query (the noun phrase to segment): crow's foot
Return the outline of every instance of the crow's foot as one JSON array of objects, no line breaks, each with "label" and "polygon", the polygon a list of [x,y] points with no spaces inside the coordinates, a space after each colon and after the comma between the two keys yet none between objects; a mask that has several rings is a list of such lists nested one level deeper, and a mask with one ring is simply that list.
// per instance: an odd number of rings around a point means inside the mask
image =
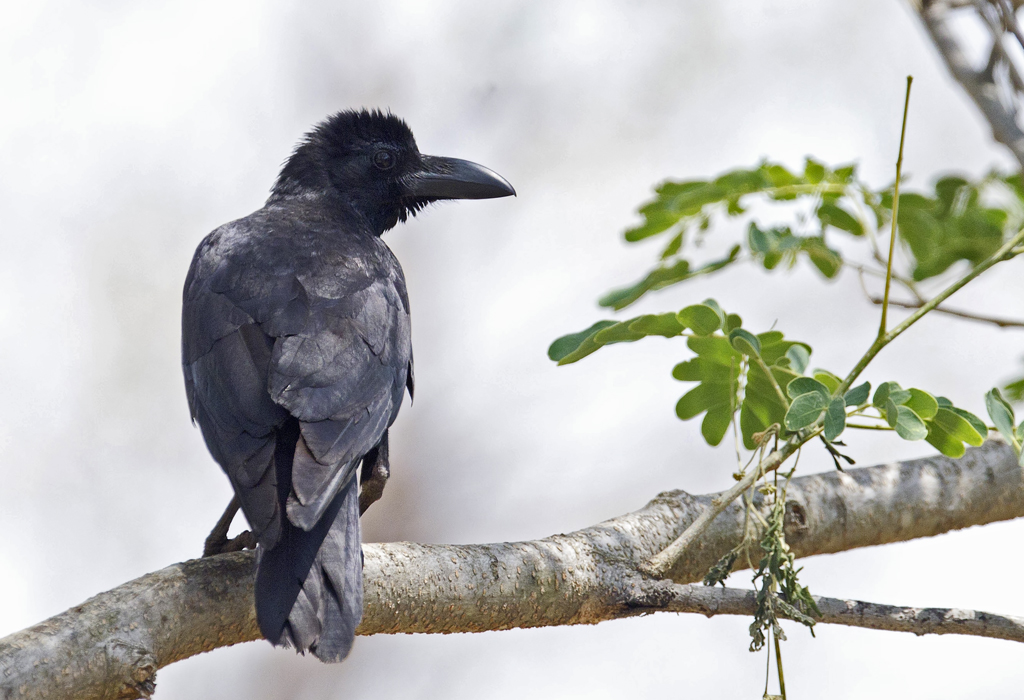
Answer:
[{"label": "crow's foot", "polygon": [[232,498],[227,508],[205,541],[203,553],[204,558],[223,553],[255,548],[256,544],[256,539],[252,532],[248,530],[231,539],[227,539],[227,533],[240,505],[237,495]]},{"label": "crow's foot", "polygon": [[386,431],[376,447],[364,456],[362,464],[360,490],[360,515],[364,514],[371,505],[381,498],[387,481],[390,475],[388,438],[388,434]]}]

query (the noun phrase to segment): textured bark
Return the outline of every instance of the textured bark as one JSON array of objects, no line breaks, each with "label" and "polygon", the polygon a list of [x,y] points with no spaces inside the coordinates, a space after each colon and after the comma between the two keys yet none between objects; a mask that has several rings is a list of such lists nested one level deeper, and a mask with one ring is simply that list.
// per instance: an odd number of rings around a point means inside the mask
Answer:
[{"label": "textured bark", "polygon": [[[637,566],[677,538],[703,511],[714,495],[695,497],[677,490],[660,495],[640,510],[573,533],[528,542],[475,545],[365,544],[366,609],[359,634],[468,632],[553,625],[588,624],[662,610],[708,614],[751,614],[754,604],[750,592],[682,585],[700,579],[712,564],[742,538],[743,511],[737,503],[727,508],[670,572],[671,580],[653,581],[638,574]],[[253,607],[253,553],[246,551],[177,564],[125,584],[49,620],[0,640],[0,698],[133,698],[151,694],[157,668],[207,650],[259,638]],[[788,488],[787,538],[798,557],[935,535],[946,531],[1024,516],[1024,477],[1011,448],[994,440],[956,460],[941,457],[796,478]],[[1022,620],[970,611],[903,608],[820,598],[824,622],[923,633],[958,633],[1024,641]]]}]

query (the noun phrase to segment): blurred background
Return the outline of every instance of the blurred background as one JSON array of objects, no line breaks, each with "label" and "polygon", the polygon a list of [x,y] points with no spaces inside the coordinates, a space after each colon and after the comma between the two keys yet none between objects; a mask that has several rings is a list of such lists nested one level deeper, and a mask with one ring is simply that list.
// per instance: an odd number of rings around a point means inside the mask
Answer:
[{"label": "blurred background", "polygon": [[[405,267],[413,308],[418,396],[392,430],[393,475],[384,498],[365,518],[364,539],[464,543],[534,538],[576,529],[640,507],[661,490],[717,491],[729,485],[734,458],[702,443],[697,424],[677,421],[673,404],[685,388],[669,377],[673,364],[689,355],[680,342],[657,339],[609,348],[570,367],[557,368],[544,355],[551,340],[607,316],[596,297],[645,273],[659,244],[627,246],[620,237],[654,184],[667,177],[702,177],[767,156],[798,168],[809,153],[831,164],[856,159],[868,181],[880,187],[893,179],[905,74],[915,75],[905,166],[913,186],[950,170],[976,175],[1010,162],[944,68],[908,6],[897,0],[845,3],[802,0],[698,1],[284,2],[75,2],[6,3],[0,40],[0,493],[0,636],[42,620],[122,582],[200,553],[204,538],[230,498],[230,488],[189,420],[179,368],[180,290],[193,250],[207,231],[260,207],[283,159],[308,127],[334,110],[363,106],[390,109],[410,122],[423,152],[467,158],[490,166],[514,183],[519,198],[435,206],[385,237]],[[607,698],[660,695],[760,698],[766,658],[748,653],[747,619],[660,615],[596,626],[465,635],[360,637],[348,662],[331,668],[261,642],[216,651],[166,668],[158,676],[157,700],[297,698]],[[991,639],[935,638],[819,626],[816,639],[793,624],[784,647],[788,690],[795,697],[1011,698],[1020,694],[1020,647]],[[803,577],[814,593],[891,603],[969,607],[1024,616],[1019,549],[1024,523],[1014,521],[905,544],[807,559]],[[773,325],[814,345],[813,363],[842,371],[864,351],[878,322],[851,273],[828,285],[804,266],[772,277],[745,269],[648,296],[635,313],[673,310],[712,295],[757,331]],[[940,317],[916,328],[883,354],[865,378],[923,386],[983,415],[982,392],[1015,374],[1024,336]],[[1024,318],[1024,278],[1014,264],[957,295],[956,304]],[[928,445],[857,434],[849,440],[860,465],[932,453]],[[833,468],[825,453],[810,449],[799,464],[802,474]]]}]

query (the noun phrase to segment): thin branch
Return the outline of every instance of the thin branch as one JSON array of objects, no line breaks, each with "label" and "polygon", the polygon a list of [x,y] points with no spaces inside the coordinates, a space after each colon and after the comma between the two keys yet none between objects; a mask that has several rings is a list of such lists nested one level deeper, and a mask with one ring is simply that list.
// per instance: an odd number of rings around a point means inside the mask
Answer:
[{"label": "thin branch", "polygon": [[885,284],[880,325],[877,338],[881,339],[885,336],[887,328],[887,320],[888,304],[893,273],[893,261],[898,230],[897,226],[900,197],[900,187],[909,104],[913,76],[907,76],[906,92],[897,162],[896,163],[896,177],[894,186],[893,207],[889,247],[886,268]]},{"label": "thin branch", "polygon": [[[953,634],[975,636],[1024,642],[1024,618],[953,608],[921,608],[897,606],[813,596],[822,614],[816,618],[816,622],[880,630],[907,632],[919,635],[930,634]],[[733,615],[752,616],[756,608],[755,591],[730,588],[712,588],[688,584],[675,584],[663,581],[645,581],[631,604],[645,612],[659,611],[703,614],[709,617],[716,615]],[[787,617],[780,610],[779,617]]]},{"label": "thin branch", "polygon": [[[883,271],[879,270],[851,261],[844,261],[844,265],[857,271],[861,286],[866,296],[870,296],[864,280],[864,275],[867,274],[873,275],[884,279],[887,274]],[[901,276],[894,271],[892,275],[892,280],[899,283],[918,300],[923,303],[926,301],[912,281]]]},{"label": "thin branch", "polygon": [[1024,229],[1012,237],[988,258],[975,266],[971,271],[945,288],[891,330],[876,339],[860,359],[838,388],[834,395],[843,395],[878,353],[928,313],[936,308],[945,300],[995,265],[1013,257],[1013,249],[1024,241]]},{"label": "thin branch", "polygon": [[[587,624],[645,613],[655,601],[649,594],[673,583],[698,582],[716,561],[742,541],[746,507],[734,503],[719,514],[700,542],[668,571],[671,581],[645,581],[636,567],[669,544],[704,512],[714,496],[696,497],[679,491],[661,494],[640,510],[573,533],[527,542],[480,545],[364,544],[365,612],[358,634],[479,632],[524,627]],[[0,696],[30,700],[73,697],[80,700],[140,697],[152,692],[156,669],[204,651],[260,638],[253,605],[254,551],[244,551],[181,563],[131,581],[33,627],[0,639]],[[787,491],[786,538],[795,555],[802,557],[935,535],[954,529],[1024,516],[1024,478],[1012,448],[991,440],[958,460],[941,457],[794,478]],[[1008,638],[1002,627],[975,615],[990,626],[972,634]],[[722,595],[717,608],[746,593],[705,593],[695,586],[688,595]],[[842,615],[869,620],[880,617],[859,611],[856,604]],[[768,509],[760,493],[753,493],[754,514]],[[675,587],[663,604],[681,607]],[[894,627],[865,622],[862,626]]]},{"label": "thin branch", "polygon": [[693,523],[663,550],[639,566],[639,570],[646,575],[661,579],[686,552],[691,545],[704,534],[713,521],[761,476],[779,468],[786,459],[797,451],[798,445],[792,442],[786,442],[781,450],[774,450],[753,469],[747,472],[733,487],[713,498],[708,506]]},{"label": "thin branch", "polygon": [[[968,320],[990,324],[1003,328],[1024,328],[1024,322],[1020,321],[972,313],[941,306],[936,306],[933,311]],[[924,303],[916,302],[904,302],[889,300],[889,305],[907,309],[920,309]],[[883,299],[869,295],[868,299],[874,304],[879,305],[883,303]]]}]

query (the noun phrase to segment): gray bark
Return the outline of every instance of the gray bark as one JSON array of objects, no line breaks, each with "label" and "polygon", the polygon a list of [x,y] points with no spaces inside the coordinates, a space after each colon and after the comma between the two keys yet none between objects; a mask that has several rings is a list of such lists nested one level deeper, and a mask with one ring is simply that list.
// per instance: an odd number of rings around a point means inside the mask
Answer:
[{"label": "gray bark", "polygon": [[[407,543],[365,544],[365,613],[359,634],[476,632],[524,627],[593,623],[657,611],[750,615],[754,602],[749,591],[689,586],[742,539],[743,511],[739,504],[730,505],[669,572],[670,580],[654,581],[643,577],[636,567],[671,543],[702,513],[715,495],[697,497],[675,490],[659,495],[642,509],[576,532],[528,542],[475,545],[426,545]],[[258,639],[253,603],[253,552],[245,551],[177,564],[120,586],[44,622],[0,640],[0,698],[136,698],[150,695],[158,668],[210,649]],[[957,460],[941,457],[796,478],[787,490],[787,540],[800,557],[918,538],[1024,515],[1024,479],[1013,450],[992,440]],[[820,598],[823,622],[912,632],[969,634],[1024,641],[1024,620],[972,611],[906,608]]]}]

